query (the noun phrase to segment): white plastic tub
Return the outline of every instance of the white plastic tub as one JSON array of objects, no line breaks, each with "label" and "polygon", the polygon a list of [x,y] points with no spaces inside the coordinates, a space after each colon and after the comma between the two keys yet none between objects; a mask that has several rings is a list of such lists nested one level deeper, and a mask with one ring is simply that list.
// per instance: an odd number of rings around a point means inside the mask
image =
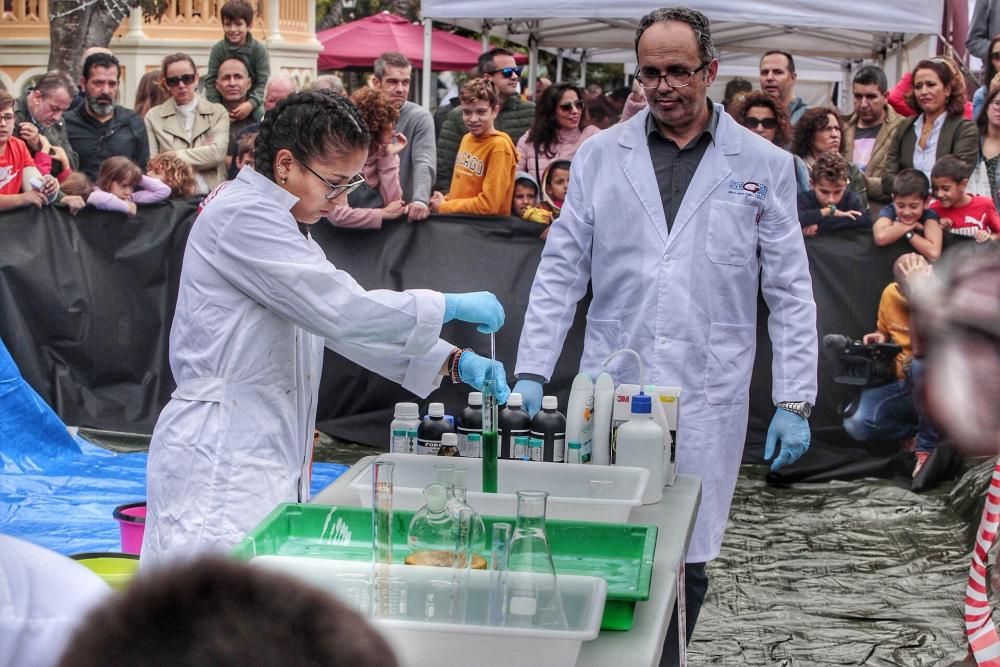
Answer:
[{"label": "white plastic tub", "polygon": [[[564,631],[534,627],[500,627],[485,625],[489,596],[490,572],[471,571],[467,592],[467,615],[464,624],[425,619],[439,615],[450,595],[451,568],[394,565],[387,567],[394,617],[372,619],[375,626],[389,641],[402,667],[469,664],[479,667],[509,667],[513,665],[544,665],[548,667],[572,667],[576,662],[582,643],[598,637],[607,589],[605,580],[594,577],[559,575],[558,584],[568,625]],[[371,564],[365,563],[300,557],[260,556],[250,562],[301,579],[333,594],[363,615],[369,616]]]},{"label": "white plastic tub", "polygon": [[[649,471],[634,467],[498,460],[498,494],[482,493],[481,458],[452,458],[405,454],[383,454],[374,460],[395,462],[393,503],[395,508],[416,510],[424,505],[423,489],[435,481],[434,465],[444,463],[467,469],[468,503],[481,514],[499,516],[516,516],[517,507],[516,492],[520,490],[540,490],[549,492],[547,518],[614,523],[626,523],[633,507],[639,507],[648,481]],[[361,468],[349,486],[357,492],[362,507],[371,507],[371,465]]]}]

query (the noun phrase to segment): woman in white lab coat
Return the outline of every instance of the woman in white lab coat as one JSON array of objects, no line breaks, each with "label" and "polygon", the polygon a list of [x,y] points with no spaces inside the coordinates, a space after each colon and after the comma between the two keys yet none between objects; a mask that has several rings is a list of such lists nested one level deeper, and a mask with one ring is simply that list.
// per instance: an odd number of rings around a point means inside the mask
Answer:
[{"label": "woman in white lab coat", "polygon": [[[454,319],[477,323],[485,333],[503,326],[503,309],[491,293],[443,294],[427,290],[364,290],[346,273],[334,267],[308,233],[308,226],[331,212],[362,179],[358,173],[366,159],[371,136],[348,99],[321,91],[293,94],[267,115],[257,140],[254,170],[246,167],[202,212],[188,239],[170,342],[170,362],[177,388],[159,417],[151,443],[147,473],[148,511],[142,554],[144,567],[231,547],[281,502],[308,501],[312,435],[325,346],[425,397],[446,374],[479,388],[491,362],[439,339],[441,323]],[[507,385],[502,386],[498,399],[506,399]],[[501,364],[497,364],[496,377],[505,377]]]}]

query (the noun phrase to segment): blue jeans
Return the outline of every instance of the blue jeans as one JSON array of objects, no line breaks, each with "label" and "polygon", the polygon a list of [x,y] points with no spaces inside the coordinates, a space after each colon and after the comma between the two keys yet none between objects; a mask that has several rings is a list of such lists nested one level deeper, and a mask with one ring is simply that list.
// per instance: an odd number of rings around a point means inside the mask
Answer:
[{"label": "blue jeans", "polygon": [[905,379],[877,387],[862,390],[858,407],[854,414],[843,421],[843,425],[848,434],[857,441],[883,440],[902,440],[916,435],[916,450],[929,453],[934,450],[938,440],[938,431],[927,415],[921,397],[921,390],[924,377],[924,362],[920,359],[913,359]]}]

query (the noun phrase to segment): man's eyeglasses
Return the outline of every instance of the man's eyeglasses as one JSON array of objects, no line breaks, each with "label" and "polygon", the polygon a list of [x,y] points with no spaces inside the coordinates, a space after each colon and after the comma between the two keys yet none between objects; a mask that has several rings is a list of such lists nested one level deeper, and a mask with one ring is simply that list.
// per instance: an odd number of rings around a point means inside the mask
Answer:
[{"label": "man's eyeglasses", "polygon": [[336,185],[331,183],[301,160],[295,156],[296,161],[319,179],[331,190],[325,195],[325,199],[332,200],[340,196],[349,194],[365,183],[365,177],[360,173],[355,174],[350,181],[344,184]]},{"label": "man's eyeglasses", "polygon": [[574,108],[582,111],[585,105],[584,100],[576,100],[559,104],[558,107],[564,111],[568,112],[573,110]]},{"label": "man's eyeglasses", "polygon": [[712,61],[702,63],[698,68],[691,70],[686,70],[682,68],[670,68],[666,73],[662,73],[655,69],[638,68],[635,73],[635,77],[639,82],[640,86],[647,89],[654,89],[659,87],[661,80],[665,80],[668,86],[672,88],[680,88],[689,86],[693,76],[708,66]]},{"label": "man's eyeglasses", "polygon": [[518,66],[519,67],[509,67],[505,68],[497,69],[487,72],[487,74],[492,74],[499,73],[505,78],[511,78],[515,75],[520,76],[522,72],[523,68]]},{"label": "man's eyeglasses", "polygon": [[743,119],[743,125],[749,129],[753,130],[760,126],[768,130],[776,129],[778,125],[778,121],[774,118],[765,118],[761,119],[753,117],[747,117]]},{"label": "man's eyeglasses", "polygon": [[178,76],[166,77],[164,80],[167,86],[173,88],[183,83],[185,85],[192,85],[195,80],[195,74],[189,74],[191,73]]}]

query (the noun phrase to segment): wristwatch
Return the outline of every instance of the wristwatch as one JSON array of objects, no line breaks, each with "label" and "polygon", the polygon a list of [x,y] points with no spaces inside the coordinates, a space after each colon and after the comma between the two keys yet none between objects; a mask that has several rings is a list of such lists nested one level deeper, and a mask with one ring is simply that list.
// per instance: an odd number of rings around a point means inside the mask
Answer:
[{"label": "wristwatch", "polygon": [[795,413],[807,419],[810,417],[813,405],[807,401],[794,402],[796,401],[784,401],[778,403],[776,407]]},{"label": "wristwatch", "polygon": [[914,235],[914,231],[908,231],[904,236],[905,239],[908,240],[912,239]]},{"label": "wristwatch", "polygon": [[829,216],[834,216],[836,213],[836,209],[837,211],[836,205],[831,203],[832,204],[828,204],[828,207],[830,211]]}]

